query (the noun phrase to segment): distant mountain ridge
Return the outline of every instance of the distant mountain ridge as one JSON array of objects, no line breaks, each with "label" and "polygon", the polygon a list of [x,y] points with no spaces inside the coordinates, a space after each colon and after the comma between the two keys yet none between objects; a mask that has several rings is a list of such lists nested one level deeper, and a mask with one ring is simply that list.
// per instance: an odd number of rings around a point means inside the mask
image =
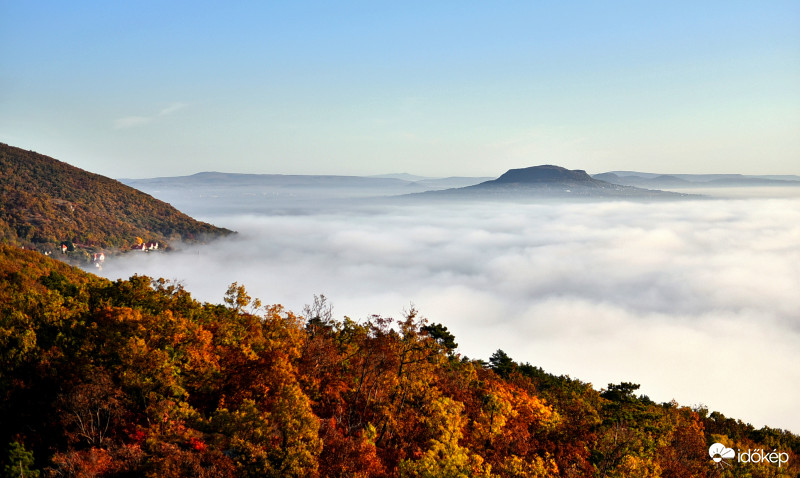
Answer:
[{"label": "distant mountain ridge", "polygon": [[123,178],[118,180],[124,184],[147,191],[162,185],[173,187],[222,187],[226,186],[280,188],[300,187],[325,189],[348,188],[360,188],[371,189],[371,194],[403,194],[412,190],[422,191],[430,189],[438,189],[476,184],[490,178],[474,177],[455,177],[435,178],[418,176],[407,174],[396,174],[372,176],[260,174],[227,173],[219,172],[201,172],[185,176],[145,178],[141,179]]},{"label": "distant mountain ridge", "polygon": [[690,197],[692,195],[645,189],[612,183],[591,177],[583,170],[570,170],[556,165],[542,165],[523,168],[511,169],[496,179],[470,186],[439,191],[431,191],[412,196],[463,198],[511,199],[542,198],[565,199],[569,198],[582,199],[620,198],[637,199],[674,199]]},{"label": "distant mountain ridge", "polygon": [[160,184],[167,184],[171,186],[224,186],[233,185],[241,187],[247,186],[312,187],[320,186],[329,187],[357,187],[367,185],[381,187],[406,186],[409,182],[401,179],[337,175],[306,175],[272,174],[227,173],[211,171],[209,172],[201,172],[186,176],[145,178],[146,179],[133,179],[123,178],[118,180],[124,184],[135,186],[156,186]]},{"label": "distant mountain ridge", "polygon": [[777,186],[800,187],[800,176],[792,175],[754,175],[732,174],[660,174],[629,171],[613,171],[594,175],[593,178],[609,182],[614,184],[650,188],[689,188],[712,187],[766,187]]},{"label": "distant mountain ridge", "polygon": [[322,175],[246,174],[213,172],[204,172],[186,176],[137,179],[119,179],[123,183],[166,201],[191,214],[210,216],[223,216],[233,214],[294,214],[336,210],[355,201],[363,203],[372,199],[406,195],[412,193],[473,185],[487,179],[466,177],[433,178],[410,181],[393,177],[377,177]]},{"label": "distant mountain ridge", "polygon": [[[322,210],[337,210],[353,200],[359,201],[403,197],[458,200],[463,199],[523,200],[570,199],[590,200],[597,199],[627,199],[664,200],[704,197],[687,193],[692,191],[669,192],[663,190],[726,184],[709,182],[721,178],[732,185],[736,178],[748,178],[740,186],[759,185],[748,181],[754,177],[731,174],[703,175],[641,173],[632,171],[620,171],[591,175],[582,170],[571,170],[553,165],[542,165],[513,169],[496,178],[478,177],[458,177],[433,178],[405,173],[370,176],[260,174],[205,172],[184,176],[119,180],[124,183],[175,205],[184,211],[207,216],[256,213],[279,214],[309,213]],[[800,176],[757,176],[761,180],[777,181],[773,185],[791,185],[794,177],[800,180]],[[709,181],[702,184],[690,182],[696,180]]]},{"label": "distant mountain ridge", "polygon": [[142,179],[119,179],[124,183],[177,205],[186,211],[214,215],[250,213],[286,214],[293,213],[308,213],[321,210],[334,210],[345,205],[347,201],[391,201],[410,198],[439,200],[486,199],[496,200],[563,199],[593,200],[606,198],[649,199],[676,199],[696,196],[685,194],[650,190],[614,184],[593,178],[582,170],[570,170],[552,164],[526,168],[512,169],[497,178],[475,177],[459,177],[433,178],[408,181],[397,176],[415,179],[422,176],[403,175],[359,176],[256,174],[206,172],[185,176]]},{"label": "distant mountain ridge", "polygon": [[201,241],[208,238],[230,234],[232,231],[195,220],[166,203],[110,178],[91,173],[44,155],[0,143],[0,242],[32,247],[43,250],[54,250],[62,241],[103,249],[126,248],[140,241],[156,241],[163,244],[173,241]]}]

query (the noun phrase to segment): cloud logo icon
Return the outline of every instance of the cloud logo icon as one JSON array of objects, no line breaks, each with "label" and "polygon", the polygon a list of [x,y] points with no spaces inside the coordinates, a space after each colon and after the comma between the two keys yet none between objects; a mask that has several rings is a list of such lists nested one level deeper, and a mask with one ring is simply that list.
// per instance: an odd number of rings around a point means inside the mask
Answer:
[{"label": "cloud logo icon", "polygon": [[729,448],[724,445],[720,443],[713,443],[709,448],[709,454],[714,462],[719,463],[723,458],[726,459],[735,458],[735,451],[731,448]]}]

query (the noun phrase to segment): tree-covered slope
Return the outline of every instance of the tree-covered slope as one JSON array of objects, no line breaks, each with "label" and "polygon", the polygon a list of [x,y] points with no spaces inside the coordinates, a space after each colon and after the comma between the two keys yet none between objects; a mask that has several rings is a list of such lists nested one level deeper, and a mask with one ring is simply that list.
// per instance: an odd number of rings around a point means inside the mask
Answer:
[{"label": "tree-covered slope", "polygon": [[[0,472],[3,476],[192,477],[549,477],[629,477],[796,476],[799,470],[800,437],[778,429],[753,427],[706,410],[655,402],[635,394],[637,386],[626,382],[598,391],[580,380],[554,376],[528,364],[518,364],[499,349],[487,362],[460,357],[453,337],[442,324],[429,324],[412,311],[399,321],[373,316],[364,321],[335,320],[322,299],[298,316],[277,306],[263,307],[235,283],[229,288],[224,305],[202,304],[174,284],[141,276],[110,282],[30,251],[0,244]],[[784,465],[729,463],[720,468],[709,458],[708,447],[717,442],[738,449],[762,449],[786,454],[789,461]]]},{"label": "tree-covered slope", "polygon": [[112,179],[88,172],[44,155],[0,143],[0,242],[36,247],[42,250],[52,250],[63,241],[94,246],[102,249],[123,248],[135,243],[137,237],[145,241],[157,241],[163,243],[176,240],[193,241],[230,233],[230,231],[197,221],[165,203]]}]

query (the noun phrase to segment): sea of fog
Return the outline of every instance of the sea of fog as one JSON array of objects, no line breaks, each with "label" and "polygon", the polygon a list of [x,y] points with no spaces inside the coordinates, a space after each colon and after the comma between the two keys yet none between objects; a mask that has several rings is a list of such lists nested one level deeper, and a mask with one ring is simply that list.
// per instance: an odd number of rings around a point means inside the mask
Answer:
[{"label": "sea of fog", "polygon": [[279,303],[297,313],[319,293],[332,302],[336,318],[366,319],[370,314],[399,318],[412,304],[426,319],[445,324],[456,337],[461,354],[486,360],[497,348],[506,351],[512,358],[590,382],[598,389],[624,380],[641,384],[640,392],[659,402],[675,399],[682,405],[702,405],[750,423],[800,431],[800,197],[742,198],[651,203],[614,202],[555,204],[468,203],[435,205],[358,203],[299,213],[262,211],[238,215],[235,209],[213,215],[187,210],[202,219],[240,232],[235,237],[170,253],[132,253],[109,259],[100,274],[110,278],[126,278],[136,273],[179,281],[200,300],[220,303],[228,285],[235,281],[266,303]]}]

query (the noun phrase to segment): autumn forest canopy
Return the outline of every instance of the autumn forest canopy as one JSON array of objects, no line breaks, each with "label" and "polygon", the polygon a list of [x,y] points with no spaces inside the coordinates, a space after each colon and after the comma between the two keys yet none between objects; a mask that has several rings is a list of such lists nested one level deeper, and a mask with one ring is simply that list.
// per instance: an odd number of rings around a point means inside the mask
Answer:
[{"label": "autumn forest canopy", "polygon": [[[111,282],[30,251],[0,245],[0,442],[4,476],[315,476],[437,477],[442,476],[672,476],[775,476],[799,473],[800,437],[780,429],[755,427],[702,408],[655,402],[637,392],[638,384],[610,384],[601,390],[574,378],[552,375],[529,363],[519,363],[499,349],[486,361],[463,357],[446,325],[426,321],[414,309],[398,319],[374,316],[361,320],[334,318],[325,299],[318,297],[298,315],[275,305],[263,306],[240,285],[231,284],[223,304],[200,303],[176,283],[142,276]],[[783,450],[791,456],[788,466],[737,463],[720,471],[709,458],[708,447],[717,441],[733,448]]]}]

